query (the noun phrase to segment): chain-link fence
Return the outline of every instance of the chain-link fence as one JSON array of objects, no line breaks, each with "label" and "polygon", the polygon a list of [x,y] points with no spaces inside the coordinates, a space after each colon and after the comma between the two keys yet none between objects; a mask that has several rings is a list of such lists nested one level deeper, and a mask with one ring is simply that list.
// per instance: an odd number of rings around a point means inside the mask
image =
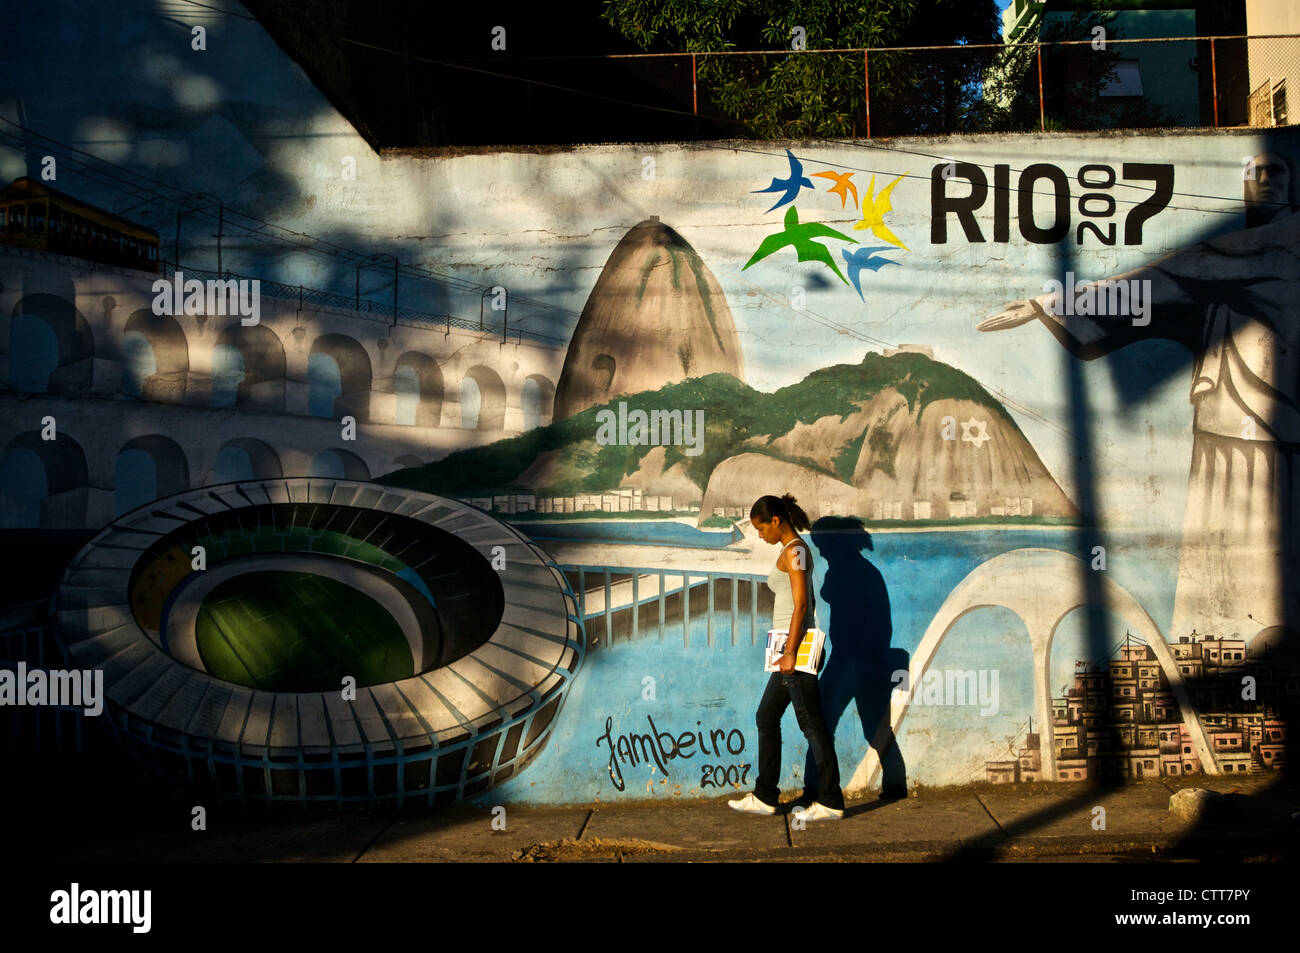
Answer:
[{"label": "chain-link fence", "polygon": [[521,60],[454,67],[492,73],[482,80],[531,99],[536,109],[549,108],[557,98],[592,112],[592,126],[603,139],[645,140],[634,127],[638,116],[661,138],[698,139],[864,138],[991,132],[1287,125],[1287,86],[1300,90],[1300,35],[1269,35],[1060,41],[939,47],[628,55]]}]

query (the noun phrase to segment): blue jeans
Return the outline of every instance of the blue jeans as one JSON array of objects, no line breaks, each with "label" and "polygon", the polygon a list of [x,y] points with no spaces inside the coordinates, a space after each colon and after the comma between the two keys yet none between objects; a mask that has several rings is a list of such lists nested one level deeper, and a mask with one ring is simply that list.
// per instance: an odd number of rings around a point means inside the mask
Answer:
[{"label": "blue jeans", "polygon": [[799,672],[788,674],[773,672],[770,677],[757,712],[756,721],[758,732],[758,770],[754,792],[757,799],[771,806],[778,806],[780,791],[778,784],[781,768],[781,719],[787,707],[793,703],[798,723],[808,741],[817,767],[818,790],[804,792],[828,808],[844,809],[844,800],[840,785],[839,768],[833,742],[822,711],[818,677],[812,674]]}]

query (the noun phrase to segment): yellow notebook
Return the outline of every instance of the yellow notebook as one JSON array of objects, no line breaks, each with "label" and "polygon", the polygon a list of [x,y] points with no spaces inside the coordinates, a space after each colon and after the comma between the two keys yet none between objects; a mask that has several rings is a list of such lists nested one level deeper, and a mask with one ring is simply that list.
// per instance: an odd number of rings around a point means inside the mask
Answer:
[{"label": "yellow notebook", "polygon": [[[795,671],[817,674],[825,641],[825,633],[818,628],[807,629],[797,649]],[[775,630],[768,631],[764,671],[769,672],[779,671],[779,665],[789,631]]]}]

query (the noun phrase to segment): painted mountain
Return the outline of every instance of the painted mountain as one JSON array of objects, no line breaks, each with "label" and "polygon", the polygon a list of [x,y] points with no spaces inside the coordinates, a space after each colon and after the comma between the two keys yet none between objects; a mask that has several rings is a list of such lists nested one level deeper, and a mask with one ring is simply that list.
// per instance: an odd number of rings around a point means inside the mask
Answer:
[{"label": "painted mountain", "polygon": [[587,300],[572,337],[556,390],[554,412],[557,421],[617,397],[696,377],[722,372],[743,380],[743,360],[735,324],[719,283],[692,247],[676,231],[660,222],[657,215],[634,226],[614,248]]},{"label": "painted mountain", "polygon": [[[626,486],[701,504],[702,519],[719,507],[746,509],[762,493],[792,492],[813,517],[822,512],[853,514],[869,519],[945,519],[994,514],[1071,519],[1078,514],[1005,408],[969,375],[920,353],[868,354],[857,364],[833,365],[773,393],[759,392],[726,373],[693,378],[597,405],[553,424],[486,446],[458,451],[433,464],[391,473],[380,482],[445,494],[534,493],[544,495],[606,492]],[[640,411],[704,409],[704,433],[699,455],[687,455],[685,446],[603,445],[596,441],[601,409],[617,412],[620,401]]]}]

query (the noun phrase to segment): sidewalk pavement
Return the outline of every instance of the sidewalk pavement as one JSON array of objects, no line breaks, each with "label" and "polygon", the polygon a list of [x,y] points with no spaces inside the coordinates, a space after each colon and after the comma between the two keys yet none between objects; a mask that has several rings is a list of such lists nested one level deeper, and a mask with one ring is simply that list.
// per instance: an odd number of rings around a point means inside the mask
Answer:
[{"label": "sidewalk pavement", "polygon": [[[1195,857],[1270,860],[1293,857],[1300,823],[1290,817],[1300,804],[1293,791],[1282,795],[1277,776],[1195,777],[1143,780],[1118,787],[1095,788],[1084,783],[1029,783],[921,789],[901,800],[850,800],[844,820],[808,822],[802,830],[786,810],[772,816],[742,815],[727,807],[727,797],[707,800],[663,800],[543,807],[504,804],[504,816],[492,806],[457,805],[437,812],[407,810],[316,819],[211,819],[207,831],[146,835],[140,832],[62,857],[69,861],[222,862],[226,861],[315,862],[506,862],[585,861],[630,862],[801,861],[1092,861],[1122,859],[1171,860],[1186,856],[1189,842],[1196,844]],[[1184,787],[1208,788],[1228,795],[1211,822],[1187,823],[1168,811],[1170,794]]]}]

